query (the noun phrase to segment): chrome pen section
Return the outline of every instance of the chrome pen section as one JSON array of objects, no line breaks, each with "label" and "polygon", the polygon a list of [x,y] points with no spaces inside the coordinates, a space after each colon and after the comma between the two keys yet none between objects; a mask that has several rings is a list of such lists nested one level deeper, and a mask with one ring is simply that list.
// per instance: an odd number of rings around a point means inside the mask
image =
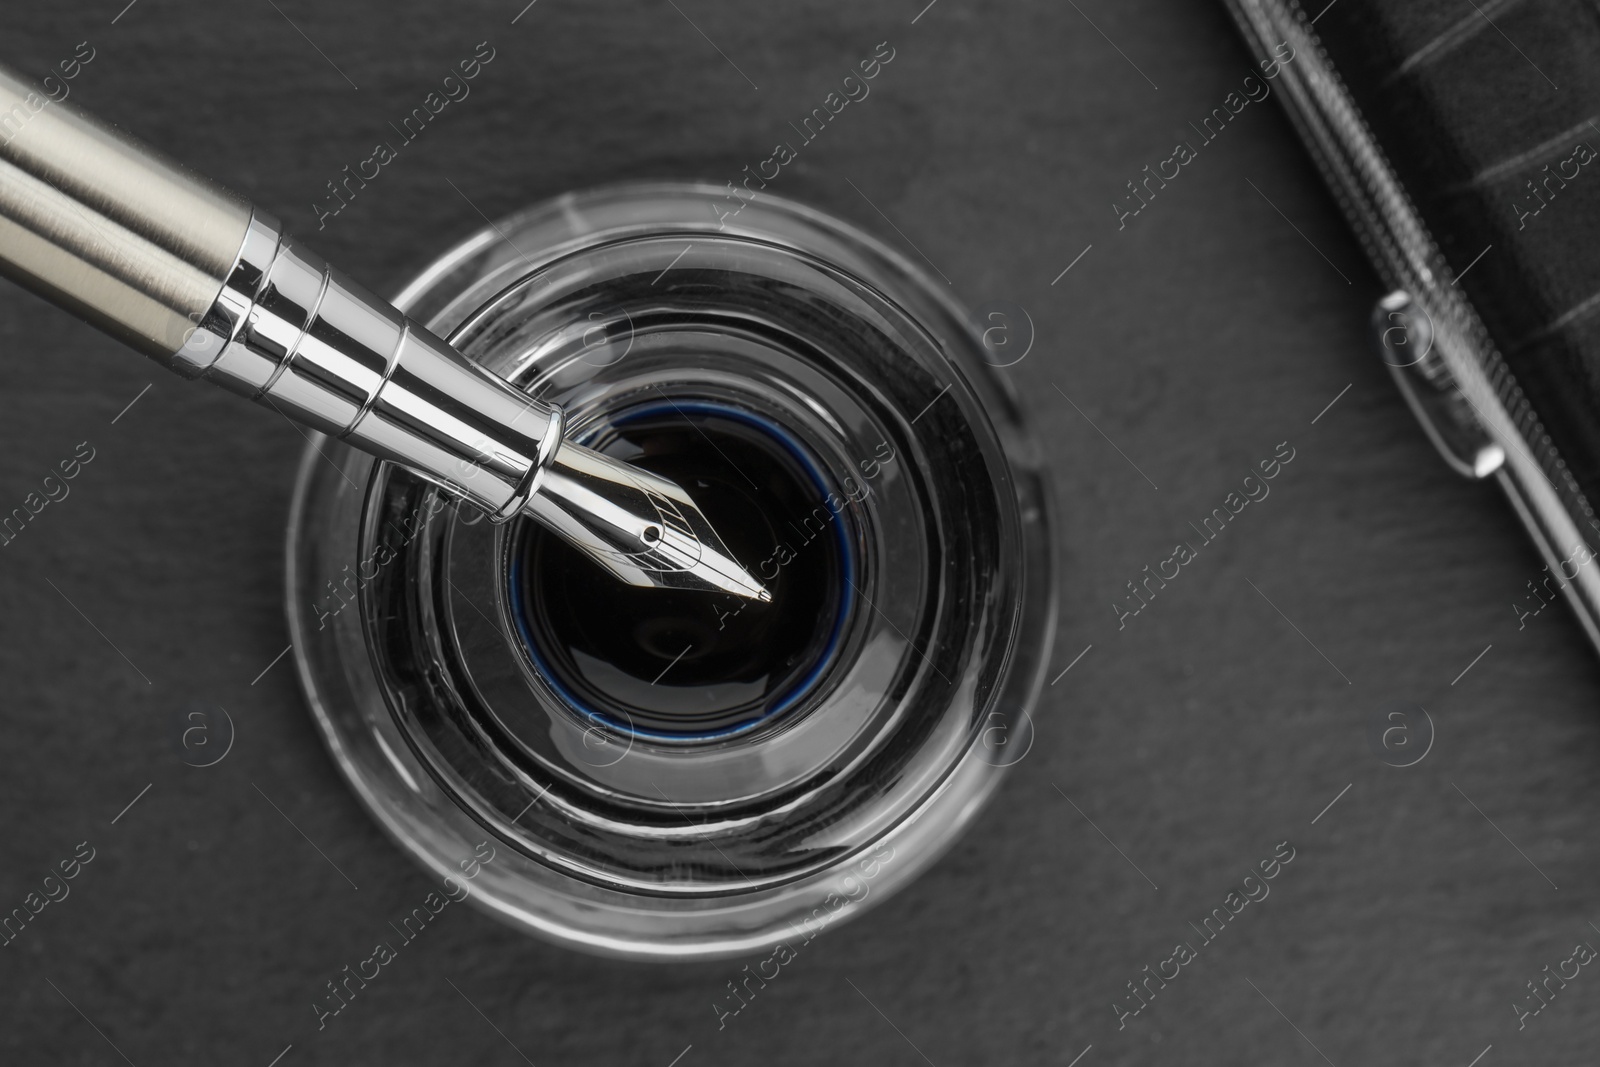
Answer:
[{"label": "chrome pen section", "polygon": [[209,380],[377,457],[403,465],[449,489],[501,521],[519,513],[529,501],[562,439],[560,409],[536,402],[455,352],[449,345],[282,234],[274,218],[256,210],[218,296],[178,348],[161,360],[180,376]]}]

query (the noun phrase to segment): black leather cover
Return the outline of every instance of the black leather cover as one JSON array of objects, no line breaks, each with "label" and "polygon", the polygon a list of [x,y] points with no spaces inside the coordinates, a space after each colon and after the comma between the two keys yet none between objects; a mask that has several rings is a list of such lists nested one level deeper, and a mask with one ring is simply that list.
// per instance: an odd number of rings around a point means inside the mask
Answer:
[{"label": "black leather cover", "polygon": [[1324,0],[1306,3],[1329,56],[1557,449],[1591,503],[1600,499],[1600,159],[1600,6],[1589,0],[1341,0],[1320,12]]}]

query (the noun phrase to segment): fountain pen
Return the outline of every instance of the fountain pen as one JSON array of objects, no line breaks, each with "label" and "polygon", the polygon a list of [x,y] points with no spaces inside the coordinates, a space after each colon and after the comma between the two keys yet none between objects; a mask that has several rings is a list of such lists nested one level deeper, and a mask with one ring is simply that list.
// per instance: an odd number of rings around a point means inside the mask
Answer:
[{"label": "fountain pen", "polygon": [[51,99],[23,78],[0,65],[0,273],[186,377],[209,380],[385,461],[405,467],[501,522],[525,514],[578,548],[616,578],[636,586],[721,592],[766,601],[771,594],[737,562],[687,492],[667,479],[564,440],[561,408],[536,400],[458,353],[449,344],[288,237],[274,217],[75,106]]}]

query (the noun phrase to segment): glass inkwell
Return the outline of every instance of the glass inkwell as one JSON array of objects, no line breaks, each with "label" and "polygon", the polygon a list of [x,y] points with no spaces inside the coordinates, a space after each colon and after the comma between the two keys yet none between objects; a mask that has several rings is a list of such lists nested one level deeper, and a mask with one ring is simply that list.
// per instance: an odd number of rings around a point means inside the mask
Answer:
[{"label": "glass inkwell", "polygon": [[636,958],[707,959],[759,951],[806,925],[844,920],[906,885],[954,840],[1022,750],[996,745],[996,723],[1023,724],[1040,686],[1055,617],[1047,502],[1036,449],[969,316],[907,260],[857,229],[809,208],[765,194],[719,221],[723,192],[711,185],[654,183],[607,187],[546,202],[484,229],[439,259],[400,294],[397,306],[530,395],[563,406],[572,440],[681,482],[773,601],[625,586],[525,519],[494,526],[411,474],[319,437],[301,463],[288,535],[287,606],[300,680],[330,753],[362,801],[400,846],[437,876],[452,875],[485,839],[496,847],[471,898],[513,926],[584,951]]}]

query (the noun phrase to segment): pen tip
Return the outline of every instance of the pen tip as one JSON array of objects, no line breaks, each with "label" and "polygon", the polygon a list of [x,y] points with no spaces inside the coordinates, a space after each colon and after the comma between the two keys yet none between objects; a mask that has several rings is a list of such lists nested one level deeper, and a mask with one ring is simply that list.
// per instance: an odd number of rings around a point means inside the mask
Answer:
[{"label": "pen tip", "polygon": [[767,604],[773,601],[770,591],[735,559],[700,507],[680,484],[644,469],[570,443],[562,443],[527,509],[529,513],[622,581],[641,587],[699,590],[733,595]]},{"label": "pen tip", "polygon": [[698,506],[686,494],[681,510],[699,545],[699,559],[684,571],[709,589],[769,604],[773,599],[769,590],[737,561]]}]

